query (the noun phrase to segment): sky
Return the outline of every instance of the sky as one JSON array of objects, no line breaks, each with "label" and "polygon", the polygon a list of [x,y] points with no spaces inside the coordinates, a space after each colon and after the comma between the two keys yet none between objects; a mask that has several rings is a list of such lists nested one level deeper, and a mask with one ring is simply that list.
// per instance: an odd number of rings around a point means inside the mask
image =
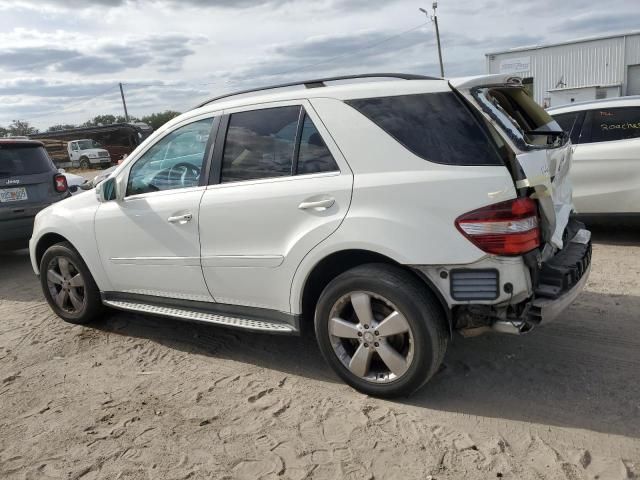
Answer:
[{"label": "sky", "polygon": [[[440,75],[433,23],[418,8],[432,9],[430,0],[15,0],[0,0],[0,126],[6,126],[14,119],[26,120],[42,130],[59,123],[80,123],[100,114],[123,114],[118,83],[123,82],[129,114],[137,117],[168,109],[184,111],[210,97],[245,88],[337,75],[373,72],[397,72]],[[640,0],[440,0],[437,7],[446,77],[485,74],[485,53],[514,47],[550,43],[603,34],[629,31],[640,28]]]}]

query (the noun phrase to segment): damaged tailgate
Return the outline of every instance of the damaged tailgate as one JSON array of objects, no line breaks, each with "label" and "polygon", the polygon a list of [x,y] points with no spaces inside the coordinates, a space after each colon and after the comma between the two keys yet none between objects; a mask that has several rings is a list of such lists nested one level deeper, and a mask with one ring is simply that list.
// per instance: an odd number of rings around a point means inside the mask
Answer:
[{"label": "damaged tailgate", "polygon": [[532,189],[534,193],[530,196],[538,201],[541,217],[541,230],[545,246],[542,252],[542,262],[563,247],[563,235],[573,209],[572,198],[572,189],[569,176],[572,153],[572,147],[567,135],[561,128],[526,92],[522,87],[520,78],[509,75],[491,75],[450,80],[450,84],[496,129],[515,155],[516,165],[511,169],[517,189]]}]

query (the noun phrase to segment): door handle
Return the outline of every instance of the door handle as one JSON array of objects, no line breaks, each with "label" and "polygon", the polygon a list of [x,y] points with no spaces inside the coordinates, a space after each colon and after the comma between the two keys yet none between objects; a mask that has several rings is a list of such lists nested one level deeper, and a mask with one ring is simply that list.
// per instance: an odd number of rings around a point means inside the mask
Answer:
[{"label": "door handle", "polygon": [[168,217],[168,222],[170,223],[175,223],[184,224],[192,220],[193,216],[191,213],[181,215],[173,216]]},{"label": "door handle", "polygon": [[312,209],[316,211],[323,211],[329,208],[334,205],[336,199],[329,197],[331,198],[326,198],[321,200],[313,201],[305,201],[299,204],[298,208],[302,210]]}]

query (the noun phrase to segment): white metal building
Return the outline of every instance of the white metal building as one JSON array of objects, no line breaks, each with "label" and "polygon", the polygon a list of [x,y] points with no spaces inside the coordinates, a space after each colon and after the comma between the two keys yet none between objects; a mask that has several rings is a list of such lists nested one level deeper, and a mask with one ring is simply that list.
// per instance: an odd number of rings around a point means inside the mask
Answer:
[{"label": "white metal building", "polygon": [[628,95],[640,95],[640,30],[630,33],[587,38],[556,44],[522,47],[486,54],[487,73],[513,73],[523,77],[533,77],[533,94],[536,101],[545,107],[562,105],[567,103]]}]

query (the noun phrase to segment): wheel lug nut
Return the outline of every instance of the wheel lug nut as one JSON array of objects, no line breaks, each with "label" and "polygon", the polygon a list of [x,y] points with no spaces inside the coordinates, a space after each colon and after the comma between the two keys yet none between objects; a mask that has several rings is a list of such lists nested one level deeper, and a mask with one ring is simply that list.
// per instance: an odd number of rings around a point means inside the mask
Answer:
[{"label": "wheel lug nut", "polygon": [[369,327],[369,325],[365,324],[364,327],[366,329],[370,328]]},{"label": "wheel lug nut", "polygon": [[368,343],[364,343],[364,347],[367,348],[369,346]]},{"label": "wheel lug nut", "polygon": [[376,335],[379,335],[379,332],[377,330],[373,333]]},{"label": "wheel lug nut", "polygon": [[362,332],[358,332],[358,336],[361,337],[363,335]]},{"label": "wheel lug nut", "polygon": [[379,343],[377,342],[375,342],[374,345],[375,347],[379,347]]}]

